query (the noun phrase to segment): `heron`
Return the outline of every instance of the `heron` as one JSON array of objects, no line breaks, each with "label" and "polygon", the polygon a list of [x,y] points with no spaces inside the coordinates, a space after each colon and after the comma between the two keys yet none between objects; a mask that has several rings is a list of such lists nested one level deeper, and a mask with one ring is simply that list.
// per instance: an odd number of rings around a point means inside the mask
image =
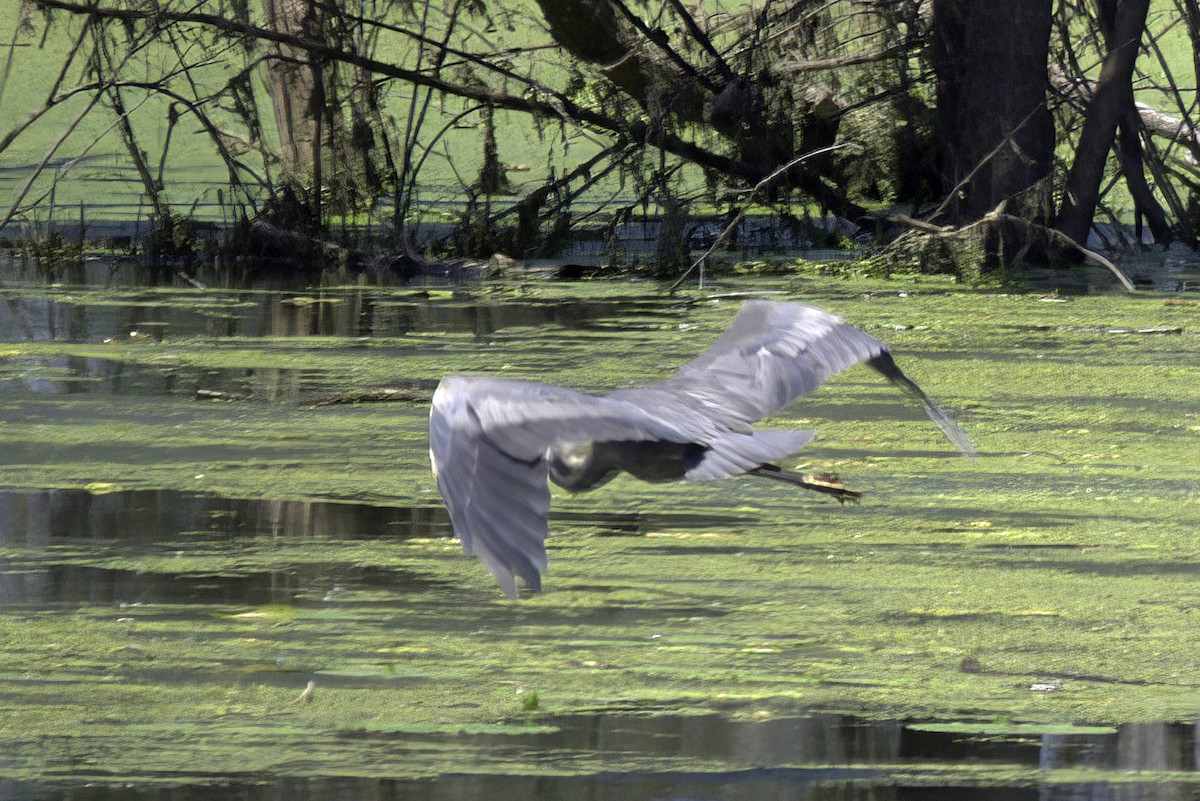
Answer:
[{"label": "heron", "polygon": [[774,464],[810,443],[816,434],[808,430],[755,430],[752,425],[814,390],[833,375],[862,361],[920,402],[929,417],[964,455],[976,454],[968,436],[898,367],[884,342],[819,308],[793,303],[750,299],[742,304],[728,329],[704,352],[661,381],[598,395],[539,382],[492,377],[453,375],[442,380],[434,393],[430,415],[430,456],[439,491],[464,550],[478,556],[509,598],[518,598],[517,577],[532,591],[539,590],[548,562],[545,546],[551,497],[548,480],[572,493],[596,488],[623,472],[648,482],[707,481],[744,475],[776,480],[832,495],[842,502],[859,496],[831,476],[802,475]]}]

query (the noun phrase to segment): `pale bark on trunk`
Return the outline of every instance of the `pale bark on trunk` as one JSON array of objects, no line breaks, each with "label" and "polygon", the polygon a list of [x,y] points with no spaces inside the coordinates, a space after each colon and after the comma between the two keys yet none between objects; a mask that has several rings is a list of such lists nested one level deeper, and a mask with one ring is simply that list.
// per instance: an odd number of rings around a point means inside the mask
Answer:
[{"label": "pale bark on trunk", "polygon": [[[1195,166],[1200,165],[1200,130],[1186,120],[1161,111],[1145,103],[1135,101],[1134,106],[1141,127],[1149,134],[1181,145],[1189,151],[1183,157],[1189,165]],[[1059,70],[1052,70],[1050,74],[1051,83],[1055,90],[1064,96],[1074,98],[1078,102],[1085,104],[1090,102],[1095,92],[1097,81],[1083,77],[1069,77]]]},{"label": "pale bark on trunk", "polygon": [[[319,110],[315,109],[316,72],[306,51],[282,42],[272,42],[269,46],[269,57],[267,61],[267,88],[272,102],[280,143],[280,153],[286,170],[293,173],[310,169],[314,160],[314,144],[317,140]],[[319,10],[313,0],[262,0],[270,29],[295,37],[312,38],[314,33],[319,31]]]}]

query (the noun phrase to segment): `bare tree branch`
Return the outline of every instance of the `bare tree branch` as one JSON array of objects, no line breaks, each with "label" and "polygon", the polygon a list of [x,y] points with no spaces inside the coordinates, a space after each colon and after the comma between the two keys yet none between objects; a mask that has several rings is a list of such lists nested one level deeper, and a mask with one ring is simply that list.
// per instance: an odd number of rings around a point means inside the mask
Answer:
[{"label": "bare tree branch", "polygon": [[[159,8],[152,10],[106,7],[67,0],[30,0],[39,7],[123,22],[153,21],[157,24],[172,22],[204,25],[231,35],[285,44],[302,49],[321,59],[354,65],[374,73],[502,109],[560,118],[596,128],[624,137],[630,141],[644,142],[704,168],[754,184],[777,169],[777,164],[767,167],[717,153],[642,119],[623,120],[580,105],[563,94],[544,87],[520,97],[479,85],[454,83],[438,75],[402,67],[359,54],[346,51],[301,35],[293,35],[202,12],[180,12]],[[824,207],[855,219],[866,218],[866,209],[848,200],[838,188],[828,184],[802,164],[795,164],[785,174],[786,182],[809,194]]]}]

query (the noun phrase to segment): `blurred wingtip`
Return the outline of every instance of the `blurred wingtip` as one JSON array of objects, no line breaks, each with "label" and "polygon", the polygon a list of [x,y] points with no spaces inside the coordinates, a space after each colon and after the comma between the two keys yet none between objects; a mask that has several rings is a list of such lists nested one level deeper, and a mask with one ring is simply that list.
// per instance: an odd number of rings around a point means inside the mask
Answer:
[{"label": "blurred wingtip", "polygon": [[506,573],[502,571],[495,571],[494,575],[502,590],[505,596],[511,600],[518,600],[519,594],[514,575],[511,573]]},{"label": "blurred wingtip", "polygon": [[978,456],[978,452],[967,435],[958,425],[954,423],[944,411],[930,400],[926,399],[924,404],[927,415],[951,442],[955,444],[962,454],[967,457],[973,457]]},{"label": "blurred wingtip", "polygon": [[[962,456],[971,457],[979,456],[979,452],[965,432],[946,416],[946,412],[936,408],[927,410],[930,418],[942,432],[962,452]],[[934,416],[935,409],[940,416]]]}]

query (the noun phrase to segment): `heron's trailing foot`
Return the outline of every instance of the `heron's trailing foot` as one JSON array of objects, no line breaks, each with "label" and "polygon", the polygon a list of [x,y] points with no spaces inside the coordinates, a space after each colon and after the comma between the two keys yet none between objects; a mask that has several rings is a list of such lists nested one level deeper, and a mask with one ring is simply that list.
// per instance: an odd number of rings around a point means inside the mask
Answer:
[{"label": "heron's trailing foot", "polygon": [[840,482],[839,476],[835,473],[820,473],[818,474],[805,474],[799,479],[802,487],[832,495],[840,504],[844,504],[848,501],[857,504],[862,496],[861,492],[850,489]]},{"label": "heron's trailing foot", "polygon": [[777,465],[765,464],[747,472],[747,474],[782,481],[833,496],[841,505],[847,502],[858,503],[863,493],[848,488],[840,482],[840,477],[834,473],[799,474],[787,471]]}]

